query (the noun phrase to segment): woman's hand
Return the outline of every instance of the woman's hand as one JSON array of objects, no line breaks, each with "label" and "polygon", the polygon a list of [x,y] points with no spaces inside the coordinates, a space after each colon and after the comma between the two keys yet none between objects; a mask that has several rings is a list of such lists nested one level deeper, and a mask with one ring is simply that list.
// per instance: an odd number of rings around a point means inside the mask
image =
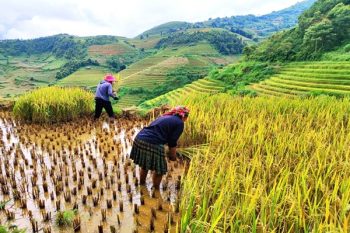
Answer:
[{"label": "woman's hand", "polygon": [[173,148],[169,148],[169,160],[172,161],[176,161],[176,147],[171,147]]}]

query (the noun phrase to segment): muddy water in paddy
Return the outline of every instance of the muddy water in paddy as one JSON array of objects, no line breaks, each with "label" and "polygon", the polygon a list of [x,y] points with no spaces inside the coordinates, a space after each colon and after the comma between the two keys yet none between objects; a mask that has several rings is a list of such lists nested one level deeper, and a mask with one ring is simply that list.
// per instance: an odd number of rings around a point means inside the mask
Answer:
[{"label": "muddy water in paddy", "polygon": [[[6,210],[0,210],[0,224],[15,224],[21,228],[27,228],[27,232],[33,232],[33,225],[37,225],[38,232],[74,232],[74,227],[81,232],[166,232],[175,232],[175,222],[179,220],[178,205],[178,189],[184,165],[184,161],[168,163],[169,172],[163,179],[160,192],[152,190],[151,176],[147,176],[147,186],[139,186],[139,168],[128,158],[131,148],[133,138],[147,122],[139,120],[127,120],[119,119],[112,123],[102,121],[95,123],[87,119],[76,122],[46,126],[19,123],[13,119],[9,113],[0,111],[0,201],[9,201],[6,205]],[[58,210],[63,210],[77,209],[76,226],[58,227],[55,222]]]}]

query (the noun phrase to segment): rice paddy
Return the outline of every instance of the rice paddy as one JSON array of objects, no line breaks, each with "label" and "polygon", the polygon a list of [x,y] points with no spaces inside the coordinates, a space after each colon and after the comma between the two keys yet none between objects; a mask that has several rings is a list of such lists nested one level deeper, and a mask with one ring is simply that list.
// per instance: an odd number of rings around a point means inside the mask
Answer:
[{"label": "rice paddy", "polygon": [[64,122],[74,120],[84,116],[90,115],[93,111],[93,97],[92,93],[79,88],[70,88],[50,87],[35,90],[19,97],[14,106],[13,112],[16,117],[27,122],[45,123]]},{"label": "rice paddy", "polygon": [[108,70],[98,67],[84,67],[75,72],[67,77],[58,81],[56,85],[58,86],[73,87],[82,87],[91,89],[95,89],[99,82],[103,80],[104,77],[108,72],[109,74]]},{"label": "rice paddy", "polygon": [[0,65],[0,96],[8,98],[16,96],[39,87],[47,86],[52,83],[56,81],[55,77],[56,73],[61,66],[66,62],[64,59],[57,59],[52,57],[44,54],[40,56],[32,55],[33,56],[10,57],[5,59],[1,60]]},{"label": "rice paddy", "polygon": [[192,94],[213,94],[217,93],[222,92],[224,91],[225,85],[221,81],[204,78],[205,79],[200,79],[191,83],[187,85],[182,88],[179,88],[150,100],[144,102],[141,106],[145,108],[151,108],[153,107],[176,102],[182,99],[183,99],[184,96],[188,96]]},{"label": "rice paddy", "polygon": [[349,150],[350,134],[349,130],[350,98],[338,100],[334,97],[323,96],[309,99],[292,99],[281,97],[268,97],[248,98],[234,97],[224,94],[210,96],[197,94],[172,103],[186,105],[192,110],[182,138],[182,145],[191,146],[193,149],[186,149],[192,157],[189,170],[183,181],[183,188],[181,194],[181,232],[349,232],[350,175],[349,170],[350,154]]},{"label": "rice paddy", "polygon": [[101,64],[105,64],[108,58],[112,56],[125,54],[132,53],[136,51],[136,49],[131,46],[132,45],[126,43],[123,41],[118,41],[117,43],[101,45],[93,45],[88,48],[88,54],[92,59],[97,61]]},{"label": "rice paddy", "polygon": [[350,66],[349,62],[337,62],[328,61],[324,62],[302,62],[287,64],[281,70],[281,72],[271,78],[256,84],[251,85],[249,89],[255,90],[259,95],[276,96],[286,96],[291,97],[303,95],[308,95],[314,93],[318,93],[341,96],[348,96],[350,93]]},{"label": "rice paddy", "polygon": [[168,164],[170,173],[166,175],[162,182],[160,191],[153,190],[150,175],[147,179],[146,186],[139,186],[139,168],[128,159],[133,137],[148,122],[144,120],[132,120],[120,119],[113,122],[93,122],[88,118],[82,118],[77,121],[62,124],[50,125],[25,124],[16,120],[11,113],[0,111],[0,181],[1,185],[0,194],[0,223],[8,225],[16,225],[20,229],[25,229],[29,232],[100,232],[176,232],[177,223],[179,219],[179,202],[178,191],[185,161],[181,160]]},{"label": "rice paddy", "polygon": [[202,94],[203,90],[221,86],[211,80],[197,80],[197,89],[183,88],[186,94],[192,90],[190,95],[174,95],[169,102],[174,105],[186,105],[192,111],[180,141],[180,152],[192,159],[185,175],[186,160],[169,163],[170,171],[163,180],[159,194],[152,189],[151,177],[147,177],[147,186],[139,186],[139,169],[128,157],[134,136],[149,121],[140,119],[119,119],[113,122],[93,122],[84,116],[78,121],[53,125],[38,125],[19,122],[8,112],[0,112],[0,221],[13,223],[32,232],[152,232],[348,232],[350,194],[349,151],[350,133],[349,128],[350,98],[339,99],[323,96],[315,98],[294,99],[270,97],[245,98],[212,92],[216,95]]}]

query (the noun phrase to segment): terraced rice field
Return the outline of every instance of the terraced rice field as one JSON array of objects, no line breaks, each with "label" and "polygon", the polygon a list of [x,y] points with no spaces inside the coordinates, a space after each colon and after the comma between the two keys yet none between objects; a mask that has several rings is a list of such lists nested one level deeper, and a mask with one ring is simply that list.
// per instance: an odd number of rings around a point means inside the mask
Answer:
[{"label": "terraced rice field", "polygon": [[283,67],[279,73],[268,79],[257,84],[253,84],[248,88],[256,91],[259,95],[276,96],[284,96],[293,97],[317,92],[332,95],[350,95],[350,62],[299,62],[289,64]]},{"label": "terraced rice field", "polygon": [[162,104],[168,103],[175,100],[175,101],[180,100],[181,97],[186,96],[192,93],[215,93],[222,92],[224,89],[224,84],[218,80],[214,80],[205,78],[196,81],[183,87],[184,88],[179,88],[163,95],[157,97],[151,100],[148,100],[142,104],[146,107],[151,107],[156,106]]},{"label": "terraced rice field", "polygon": [[159,42],[162,37],[158,35],[153,35],[155,36],[151,36],[148,38],[140,40],[141,39],[132,39],[128,40],[130,44],[135,45],[136,48],[140,48],[149,49],[154,48],[158,42]]},{"label": "terraced rice field", "polygon": [[127,94],[127,95],[122,96],[118,102],[117,101],[117,106],[122,109],[123,108],[131,107],[132,106],[136,106],[138,105],[141,98],[140,96],[136,95],[131,95]]},{"label": "terraced rice field", "polygon": [[82,87],[95,88],[100,81],[104,79],[103,78],[107,72],[106,70],[99,68],[93,68],[89,69],[85,68],[83,68],[61,80],[56,84],[59,86],[68,86],[72,87],[73,86]]},{"label": "terraced rice field", "polygon": [[[180,48],[178,49],[166,49],[163,51],[133,64],[125,70],[123,70],[120,74],[122,78],[121,86],[128,88],[142,88],[152,90],[156,88],[160,85],[167,80],[167,75],[170,71],[182,66],[187,66],[206,67],[211,63],[198,56],[188,58],[182,54],[184,52],[185,54],[188,48]],[[121,98],[117,105],[118,107],[122,108],[131,106],[136,105],[142,100],[141,96],[137,95],[126,95]]]},{"label": "terraced rice field", "polygon": [[120,73],[123,80],[122,85],[127,87],[129,86],[134,86],[133,81],[137,82],[140,87],[141,85],[140,81],[142,81],[142,86],[147,81],[145,77],[152,76],[162,76],[166,74],[169,70],[187,64],[193,66],[208,66],[211,62],[206,57],[201,55],[209,55],[213,57],[217,57],[220,56],[218,52],[209,45],[207,44],[199,44],[195,46],[185,46],[177,48],[169,48],[165,49],[158,53],[133,64],[126,69]]},{"label": "terraced rice field", "polygon": [[107,59],[112,56],[125,54],[135,52],[133,51],[137,50],[130,45],[124,42],[120,41],[119,42],[114,44],[98,45],[93,45],[88,48],[88,54],[92,59],[96,60],[101,64],[102,64],[106,63]]},{"label": "terraced rice field", "polygon": [[62,66],[66,61],[63,59],[57,59],[53,57],[49,57],[45,55],[38,56],[32,55],[33,56],[11,57],[7,60],[1,60],[0,65],[0,96],[7,97],[13,97],[24,93],[32,90],[38,87],[45,86],[56,81],[55,76],[60,66]]},{"label": "terraced rice field", "polygon": [[131,50],[130,46],[128,46],[125,44],[108,44],[106,45],[94,45],[89,47],[88,49],[89,55],[118,55],[122,54]]},{"label": "terraced rice field", "polygon": [[[160,57],[162,58],[157,57],[153,57],[148,59],[150,60],[146,62],[142,62],[142,64],[135,67],[145,68],[141,70],[136,72],[135,72],[130,75],[123,78],[122,80],[122,85],[125,87],[140,87],[153,89],[153,88],[166,80],[166,75],[169,70],[188,63],[188,59],[181,57]],[[134,71],[137,70],[134,68],[130,68]],[[147,63],[147,67],[143,66]],[[123,73],[122,76],[123,77]]]}]

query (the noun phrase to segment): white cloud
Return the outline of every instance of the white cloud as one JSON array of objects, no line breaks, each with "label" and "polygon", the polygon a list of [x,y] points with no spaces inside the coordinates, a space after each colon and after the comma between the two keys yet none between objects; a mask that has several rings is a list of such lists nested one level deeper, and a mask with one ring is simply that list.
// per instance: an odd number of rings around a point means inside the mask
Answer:
[{"label": "white cloud", "polygon": [[222,17],[235,15],[256,14],[261,15],[290,6],[301,0],[292,0],[288,1],[282,0],[247,0],[243,1],[221,0],[136,0],[128,0],[126,1],[116,0],[18,0],[14,1],[0,0],[1,11],[0,18],[0,39],[5,38],[31,38],[56,34],[61,33],[84,36],[89,35],[98,35],[103,34],[133,37],[150,28],[169,21],[183,21],[194,22],[206,20],[210,17]]}]

